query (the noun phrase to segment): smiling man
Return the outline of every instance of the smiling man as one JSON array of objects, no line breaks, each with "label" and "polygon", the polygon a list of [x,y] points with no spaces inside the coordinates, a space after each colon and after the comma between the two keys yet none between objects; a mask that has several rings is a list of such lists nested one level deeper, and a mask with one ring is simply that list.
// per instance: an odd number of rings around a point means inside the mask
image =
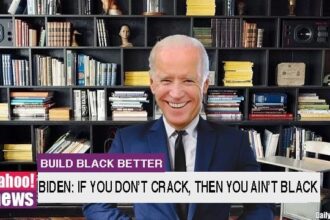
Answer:
[{"label": "smiling man", "polygon": [[[165,153],[166,171],[208,171],[213,172],[218,171],[258,171],[259,167],[250,148],[247,134],[236,129],[214,124],[203,119],[199,116],[202,106],[203,95],[207,93],[208,85],[209,60],[204,47],[198,40],[184,35],[174,35],[165,38],[156,44],[152,50],[149,59],[151,83],[150,87],[163,114],[160,119],[143,124],[124,128],[117,131],[109,153]],[[150,204],[136,203],[134,207],[135,218],[143,220],[187,220],[229,220],[230,204]],[[112,204],[89,204],[84,207],[84,213],[87,219],[130,219]],[[272,206],[267,204],[246,204],[240,219],[273,220]]]}]

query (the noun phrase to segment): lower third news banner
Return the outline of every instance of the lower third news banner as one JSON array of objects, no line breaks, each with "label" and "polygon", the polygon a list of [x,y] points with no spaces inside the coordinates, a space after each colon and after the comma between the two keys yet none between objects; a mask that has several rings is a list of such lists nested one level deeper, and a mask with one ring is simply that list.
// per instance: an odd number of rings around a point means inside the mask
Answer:
[{"label": "lower third news banner", "polygon": [[50,155],[38,157],[38,203],[45,203],[202,203],[303,203],[320,201],[320,173],[294,172],[165,172],[164,156],[151,154],[122,154],[116,155],[106,154],[72,155],[67,157],[62,155]]}]

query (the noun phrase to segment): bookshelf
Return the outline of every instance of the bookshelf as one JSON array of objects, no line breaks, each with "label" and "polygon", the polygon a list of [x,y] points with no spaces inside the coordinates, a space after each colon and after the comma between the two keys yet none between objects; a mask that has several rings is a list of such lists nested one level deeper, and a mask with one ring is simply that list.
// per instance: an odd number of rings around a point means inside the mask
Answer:
[{"label": "bookshelf", "polygon": [[[282,47],[282,30],[284,21],[307,22],[313,21],[330,23],[330,2],[326,0],[297,0],[296,16],[289,16],[288,0],[245,0],[245,14],[238,16],[236,10],[234,16],[224,16],[223,7],[225,0],[216,0],[216,16],[186,16],[186,0],[170,0],[162,1],[162,16],[143,16],[143,0],[122,0],[118,2],[123,15],[113,16],[103,14],[101,1],[92,1],[94,5],[91,15],[86,15],[83,11],[83,0],[71,1],[66,1],[61,14],[47,15],[8,14],[7,12],[12,0],[3,0],[0,4],[0,24],[12,23],[11,33],[15,33],[15,20],[19,19],[27,23],[32,28],[37,30],[38,44],[42,26],[47,30],[49,22],[71,22],[71,31],[76,30],[81,34],[77,37],[78,47],[66,46],[27,46],[17,47],[14,42],[11,46],[0,41],[0,54],[10,54],[13,58],[28,60],[29,67],[28,74],[31,84],[23,86],[4,85],[2,80],[0,86],[0,103],[8,103],[9,119],[0,121],[0,144],[11,143],[32,143],[34,161],[36,156],[34,129],[43,126],[49,126],[51,131],[50,136],[51,143],[69,130],[81,132],[84,137],[90,140],[91,147],[88,153],[100,153],[105,151],[104,142],[113,135],[115,129],[136,123],[144,123],[140,121],[113,121],[111,117],[111,108],[108,98],[114,90],[142,90],[149,94],[149,103],[145,107],[148,113],[148,120],[152,120],[155,115],[155,102],[149,88],[145,86],[124,86],[124,71],[143,71],[148,70],[148,58],[150,50],[157,40],[172,34],[182,34],[193,36],[193,27],[209,27],[212,19],[238,19],[240,32],[244,21],[256,23],[258,28],[264,28],[263,47],[243,48],[240,43],[237,48],[214,46],[206,48],[210,61],[210,70],[215,72],[215,84],[209,89],[236,89],[239,96],[244,96],[244,100],[240,106],[244,118],[240,121],[220,121],[220,123],[239,128],[253,128],[261,132],[266,128],[274,132],[280,133],[286,128],[293,126],[303,127],[314,131],[323,137],[323,141],[330,141],[330,121],[300,121],[298,117],[298,97],[300,93],[315,92],[330,103],[330,86],[323,86],[323,79],[325,75],[330,74],[330,43],[322,47],[315,45]],[[105,112],[106,118],[102,120],[90,119],[50,120],[23,120],[12,117],[12,108],[10,104],[10,92],[17,91],[54,91],[54,99],[57,107],[74,107],[73,90],[105,90]],[[73,85],[49,86],[37,86],[36,66],[34,60],[35,55],[50,56],[59,60],[66,66],[68,61],[66,54],[69,50],[87,55],[105,63],[117,63],[117,77],[115,86],[80,86],[76,84],[77,76],[73,76]],[[285,92],[288,96],[288,112],[293,113],[293,120],[269,120],[253,121],[248,118],[252,103],[252,95],[257,92]],[[224,76],[223,63],[227,60],[250,61],[254,63],[253,70],[253,87],[224,87],[222,80]],[[276,65],[282,62],[304,62],[306,66],[306,78],[303,86],[276,86]],[[0,170],[36,170],[35,162],[12,162],[0,161]],[[122,24],[128,24],[132,30],[130,40],[134,46],[130,48],[120,48],[121,41],[118,32]],[[98,38],[97,19],[103,19],[108,31],[109,43],[107,47],[99,47]],[[81,215],[79,207],[75,206],[64,207],[60,205],[51,206],[53,216],[65,215],[70,216],[70,209],[74,210],[71,215]],[[330,187],[330,176],[325,176],[325,186]],[[37,211],[26,211],[25,215],[36,216]],[[5,211],[6,216],[15,215],[15,210]],[[62,213],[56,210],[67,210]],[[40,212],[47,216],[47,212]],[[46,41],[49,37],[46,32]]]}]

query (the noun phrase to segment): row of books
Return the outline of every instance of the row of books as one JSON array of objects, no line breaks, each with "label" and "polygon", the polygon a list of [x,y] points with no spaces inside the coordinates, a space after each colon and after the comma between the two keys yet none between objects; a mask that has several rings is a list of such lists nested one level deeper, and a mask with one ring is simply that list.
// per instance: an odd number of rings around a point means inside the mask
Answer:
[{"label": "row of books", "polygon": [[243,23],[242,42],[242,47],[247,48],[263,47],[262,46],[264,30],[264,29],[257,28],[257,24],[255,23],[251,23],[244,20]]},{"label": "row of books", "polygon": [[212,41],[212,45],[216,47],[227,48],[236,48],[240,47],[241,37],[240,24],[240,20],[238,19],[232,19],[228,18],[224,19],[217,19],[213,18],[212,20],[211,18]]},{"label": "row of books", "polygon": [[109,98],[110,104],[111,102],[112,118],[113,120],[126,121],[142,121],[147,120],[147,116],[148,114],[143,105],[144,104],[149,102],[148,98],[148,94],[143,91],[114,91]]},{"label": "row of books", "polygon": [[244,97],[237,94],[237,90],[211,90],[208,95],[207,98],[207,103],[205,111],[206,113],[207,119],[211,120],[234,121],[238,121],[242,120],[243,115],[240,109],[240,105],[241,103],[244,99]]},{"label": "row of books", "polygon": [[[49,149],[45,152],[48,147],[50,134],[50,130],[49,126],[44,126],[35,129],[36,147],[37,153],[84,153],[90,149],[90,142],[88,139],[79,137],[79,134],[75,135],[69,131],[56,140],[53,145],[49,147]],[[0,160],[8,161],[33,162],[32,144],[4,144],[1,151],[2,155],[1,154]]]},{"label": "row of books", "polygon": [[279,133],[274,133],[271,131],[267,129],[264,130],[263,134],[254,129],[249,129],[247,130],[249,137],[250,145],[257,159],[260,158],[272,156],[275,156],[276,154],[279,141]]},{"label": "row of books", "polygon": [[[240,19],[228,18],[221,19],[211,18],[211,31],[212,39],[211,43],[213,47],[230,48],[236,48],[240,47],[249,48],[253,48],[257,47],[259,48],[263,46],[264,29],[258,28],[256,23],[251,23],[244,20],[243,25],[242,32],[240,25]],[[203,28],[209,28],[208,26]]]},{"label": "row of books", "polygon": [[61,9],[61,0],[12,0],[12,1],[8,9],[8,13],[13,14],[19,14],[38,15],[52,15],[59,14]]},{"label": "row of books", "polygon": [[299,119],[304,121],[309,120],[330,120],[330,115],[329,104],[327,104],[325,99],[321,99],[316,93],[300,93],[298,99],[298,111]]},{"label": "row of books", "polygon": [[52,47],[67,47],[71,46],[71,23],[69,22],[47,22],[47,46]]},{"label": "row of books", "polygon": [[70,131],[68,131],[68,132],[64,134],[58,139],[53,144],[45,153],[84,153],[88,150],[90,149],[90,142],[88,139],[79,137],[79,134],[77,135]]},{"label": "row of books", "polygon": [[35,71],[37,75],[37,85],[40,86],[63,86],[67,85],[67,82],[64,69],[64,62],[61,60],[49,56],[39,55],[34,55],[34,61]]},{"label": "row of books", "polygon": [[[14,117],[25,118],[32,119],[30,118],[51,119],[57,120],[64,119],[69,120],[71,108],[67,107],[55,107],[53,100],[54,93],[51,91],[12,91],[10,94],[10,105],[13,106],[12,113]],[[252,106],[250,110],[249,120],[293,120],[293,114],[287,112],[287,108],[288,98],[286,93],[262,92],[252,93],[251,100]],[[237,90],[225,90],[213,89],[208,92],[207,103],[205,110],[208,119],[213,120],[243,120],[243,114],[240,110],[241,104],[244,100],[244,96],[239,96]],[[109,98],[113,115],[118,116],[116,120],[124,120],[124,113],[132,117],[141,116],[146,117],[147,113],[144,108],[143,104],[149,102],[145,91],[114,91]],[[105,90],[74,90],[73,98],[74,102],[74,114],[75,118],[87,117],[96,118],[103,121],[106,117],[105,98]],[[329,106],[324,99],[320,99],[316,93],[302,93],[298,100],[298,114],[301,120],[325,120],[328,118]],[[0,118],[8,118],[9,113],[8,108],[8,103],[1,103],[0,108]],[[122,111],[129,111],[127,113]]]},{"label": "row of books", "polygon": [[79,14],[89,15],[93,14],[95,7],[96,2],[92,0],[82,0],[80,1]]},{"label": "row of books", "polygon": [[66,67],[67,71],[67,79],[68,85],[72,85],[72,80],[75,75],[76,77],[77,85],[86,86],[111,86],[116,85],[117,79],[117,63],[104,63],[96,60],[90,56],[82,54],[78,54],[71,50],[67,50],[67,63]]},{"label": "row of books", "polygon": [[105,120],[106,116],[105,107],[105,91],[103,90],[73,90],[73,99],[74,107],[73,109],[74,113],[74,117],[77,119],[88,117],[92,119],[103,120]]},{"label": "row of books", "polygon": [[16,19],[14,20],[15,26],[15,46],[20,47],[32,47],[37,46],[37,30],[29,27],[28,23],[23,21],[20,19]]},{"label": "row of books", "polygon": [[281,134],[281,142],[279,151],[278,155],[283,156],[290,157],[288,158],[302,159],[306,154],[304,151],[304,142],[307,141],[321,141],[324,139],[319,135],[315,133],[315,132],[308,129],[297,127],[290,127],[288,128],[284,128]]},{"label": "row of books", "polygon": [[110,46],[108,30],[107,30],[104,19],[97,19],[97,32],[98,46],[105,47]]},{"label": "row of books", "polygon": [[224,78],[223,80],[224,86],[253,86],[253,82],[252,81],[253,77],[253,73],[252,66],[253,68],[253,63],[249,61],[224,61]]},{"label": "row of books", "polygon": [[2,74],[0,74],[0,85],[11,86],[11,85],[16,86],[24,86],[31,85],[31,80],[29,76],[29,64],[28,60],[22,59],[14,59],[11,54],[2,54],[0,58],[1,60],[0,65],[1,63],[1,69]]},{"label": "row of books", "polygon": [[322,141],[323,139],[321,136],[316,134],[315,132],[308,129],[293,126],[285,128],[279,132],[274,132],[264,128],[264,132],[259,132],[254,129],[246,129],[249,135],[250,145],[253,150],[255,154],[256,158],[268,157],[277,155],[300,160],[307,156],[303,146],[305,141]]}]

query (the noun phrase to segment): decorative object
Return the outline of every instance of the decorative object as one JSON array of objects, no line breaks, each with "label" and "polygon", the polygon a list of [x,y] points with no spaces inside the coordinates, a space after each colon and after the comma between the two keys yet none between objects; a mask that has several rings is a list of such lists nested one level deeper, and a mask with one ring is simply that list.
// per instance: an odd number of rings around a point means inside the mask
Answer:
[{"label": "decorative object", "polygon": [[71,46],[74,47],[78,47],[79,45],[77,39],[79,34],[80,35],[82,34],[76,30],[74,30],[73,33],[72,38],[72,42]]},{"label": "decorative object", "polygon": [[125,25],[122,25],[119,32],[119,36],[121,37],[121,41],[122,41],[121,47],[133,47],[133,45],[130,41],[129,43],[130,32],[130,28],[127,24],[123,24]]},{"label": "decorative object", "polygon": [[110,15],[122,15],[122,13],[118,5],[116,0],[101,0],[104,13]]},{"label": "decorative object", "polygon": [[289,15],[291,16],[295,16],[296,1],[297,0],[288,0],[289,4]]},{"label": "decorative object", "polygon": [[163,13],[161,7],[162,0],[144,0],[143,3],[143,8],[144,10],[143,15],[163,15]]},{"label": "decorative object", "polygon": [[277,85],[282,86],[300,86],[304,85],[305,81],[305,70],[306,66],[305,63],[299,62],[289,62],[285,63],[279,63],[277,66]]},{"label": "decorative object", "polygon": [[237,9],[238,15],[244,15],[245,14],[246,6],[246,2],[245,4],[244,0],[240,0],[237,5]]},{"label": "decorative object", "polygon": [[330,74],[329,74],[325,75],[325,76],[323,80],[323,84],[327,86],[330,86]]}]

